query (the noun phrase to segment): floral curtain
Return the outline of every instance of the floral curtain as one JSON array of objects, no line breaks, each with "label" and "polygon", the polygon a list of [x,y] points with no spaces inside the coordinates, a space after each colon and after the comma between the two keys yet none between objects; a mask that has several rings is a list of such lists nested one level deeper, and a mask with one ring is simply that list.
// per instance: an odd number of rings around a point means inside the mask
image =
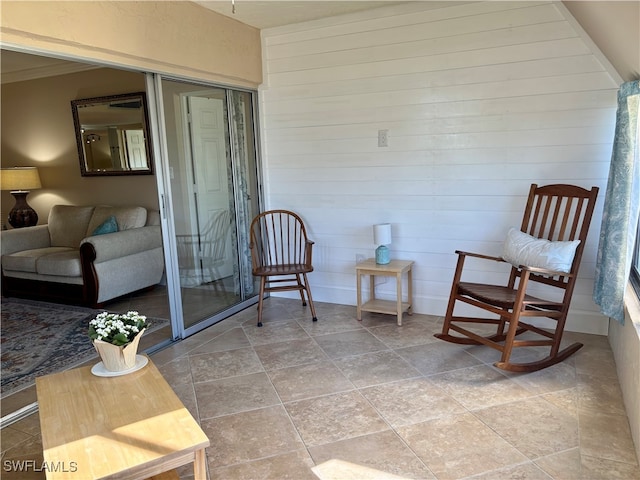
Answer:
[{"label": "floral curtain", "polygon": [[605,199],[597,258],[593,299],[600,307],[602,313],[624,324],[624,310],[623,299],[630,272],[637,230],[640,198],[639,132],[638,117],[640,98],[640,81],[623,83],[618,92],[618,105],[611,163]]},{"label": "floral curtain", "polygon": [[[250,198],[248,183],[249,175],[247,171],[248,167],[248,154],[246,146],[246,129],[252,126],[247,124],[245,115],[246,109],[250,103],[250,94],[246,92],[231,91],[232,101],[232,121],[236,127],[232,129],[232,140],[238,161],[235,164],[234,173],[237,177],[237,185],[240,191],[238,197],[244,199]],[[238,228],[233,232],[234,236],[233,240],[234,250],[238,250],[234,245],[240,245],[240,252],[234,251],[234,255],[239,253],[241,259],[240,266],[234,266],[235,293],[240,294],[242,282],[247,297],[254,294],[254,280],[251,268],[251,255],[249,247],[250,241],[249,235],[251,220],[250,207],[247,202],[241,201],[234,204],[238,224]]]}]

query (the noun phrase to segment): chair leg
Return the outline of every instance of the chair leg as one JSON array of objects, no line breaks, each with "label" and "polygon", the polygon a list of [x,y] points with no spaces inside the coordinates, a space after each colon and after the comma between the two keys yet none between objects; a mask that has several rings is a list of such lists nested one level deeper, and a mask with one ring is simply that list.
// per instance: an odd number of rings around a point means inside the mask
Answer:
[{"label": "chair leg", "polygon": [[506,335],[504,334],[504,330],[508,320],[509,320],[508,317],[502,316],[501,315],[499,323],[497,324],[496,335],[496,341],[500,341],[505,339]]},{"label": "chair leg", "polygon": [[307,289],[306,288],[306,276],[305,279],[305,284],[304,286],[301,280],[300,275],[301,274],[296,274],[296,279],[298,287],[302,302],[302,306],[307,306],[307,303],[305,299],[303,290]]},{"label": "chair leg", "polygon": [[481,343],[476,340],[465,336],[463,337],[459,335],[452,335],[449,333],[452,321],[453,321],[453,313],[455,306],[457,291],[457,284],[454,284],[449,300],[448,306],[445,315],[442,330],[442,332],[434,334],[434,337],[452,343],[468,345],[478,345]]},{"label": "chair leg", "polygon": [[[555,331],[553,337],[553,343],[551,346],[549,355],[541,360],[525,363],[511,363],[508,356],[503,353],[503,357],[500,362],[493,363],[496,367],[504,370],[516,372],[530,372],[537,371],[563,361],[582,348],[583,344],[578,342],[571,344],[560,351],[560,345],[566,320],[566,310],[563,315],[558,319]],[[514,337],[522,331],[526,331],[526,329],[518,329],[514,335]]]},{"label": "chair leg", "polygon": [[[564,331],[566,320],[568,313],[568,307],[565,307],[561,316],[557,319],[556,327],[553,338],[553,343],[550,355],[553,356],[559,355],[558,354]],[[569,300],[565,301],[565,305],[568,305]]]},{"label": "chair leg", "polygon": [[[501,359],[499,363],[504,364],[508,364],[512,352],[514,339],[518,330],[519,312],[514,312],[513,315],[509,322],[509,326],[503,346]],[[498,325],[502,326],[504,321],[504,317],[501,317],[501,323]]]},{"label": "chair leg", "polygon": [[462,275],[462,271],[465,259],[465,255],[458,255],[458,257],[450,294],[441,334],[435,334],[434,336],[444,339],[443,337],[450,337],[449,333],[449,329],[455,305],[457,293],[458,293],[458,284],[460,281]]},{"label": "chair leg", "polygon": [[449,328],[451,321],[455,304],[455,292],[452,292],[445,315],[441,334],[446,336],[449,332]]},{"label": "chair leg", "polygon": [[304,287],[306,291],[312,315],[312,319],[314,322],[318,320],[317,319],[316,313],[311,294],[311,291],[308,282],[307,278],[306,273],[303,273],[304,283]]},{"label": "chair leg", "polygon": [[259,296],[258,311],[258,318],[257,327],[261,327],[263,326],[262,322],[263,304],[265,287],[267,279],[267,277],[261,277],[260,290]]}]

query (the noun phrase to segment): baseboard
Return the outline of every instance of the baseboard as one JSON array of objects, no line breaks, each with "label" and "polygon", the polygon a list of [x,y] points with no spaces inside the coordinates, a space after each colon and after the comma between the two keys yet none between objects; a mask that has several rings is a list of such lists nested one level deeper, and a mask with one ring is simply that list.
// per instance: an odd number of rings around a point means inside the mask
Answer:
[{"label": "baseboard", "polygon": [[[608,332],[608,318],[597,312],[570,309],[566,324],[565,331],[607,336]],[[312,287],[313,301],[356,306],[356,294],[355,289]],[[449,298],[430,296],[420,296],[414,295],[413,302],[413,312],[419,314],[444,316]],[[555,321],[541,319],[530,322],[543,328],[555,328]],[[462,305],[455,310],[458,312],[458,308],[461,315],[478,313],[478,309]],[[271,295],[289,298],[298,298],[296,292],[289,294],[276,293]],[[379,298],[395,301],[395,297],[379,294]]]}]

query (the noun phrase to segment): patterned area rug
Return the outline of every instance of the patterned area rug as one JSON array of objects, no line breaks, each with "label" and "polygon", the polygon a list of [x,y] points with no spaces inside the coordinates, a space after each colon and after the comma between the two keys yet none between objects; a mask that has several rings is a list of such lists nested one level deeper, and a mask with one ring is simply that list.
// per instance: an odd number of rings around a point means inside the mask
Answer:
[{"label": "patterned area rug", "polygon": [[[2,298],[1,311],[1,399],[33,384],[36,377],[72,368],[98,356],[88,336],[88,322],[98,314],[101,310],[12,298]],[[152,330],[167,325],[168,321],[160,319],[149,319]]]}]

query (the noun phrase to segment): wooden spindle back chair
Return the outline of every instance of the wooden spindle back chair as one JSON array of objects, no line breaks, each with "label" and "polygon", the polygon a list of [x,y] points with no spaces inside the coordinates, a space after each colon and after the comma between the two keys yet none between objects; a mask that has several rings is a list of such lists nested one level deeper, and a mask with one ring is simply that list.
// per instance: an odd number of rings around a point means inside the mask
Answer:
[{"label": "wooden spindle back chair", "polygon": [[[263,301],[265,292],[298,290],[302,300],[302,305],[306,307],[308,299],[313,321],[317,321],[316,314],[308,281],[307,274],[313,271],[312,260],[312,247],[314,242],[308,239],[303,221],[296,213],[286,210],[270,210],[260,214],[253,219],[251,226],[251,241],[250,246],[252,258],[252,274],[260,278],[260,293],[258,309],[258,327],[262,326]],[[305,301],[305,292],[307,297]]]}]

